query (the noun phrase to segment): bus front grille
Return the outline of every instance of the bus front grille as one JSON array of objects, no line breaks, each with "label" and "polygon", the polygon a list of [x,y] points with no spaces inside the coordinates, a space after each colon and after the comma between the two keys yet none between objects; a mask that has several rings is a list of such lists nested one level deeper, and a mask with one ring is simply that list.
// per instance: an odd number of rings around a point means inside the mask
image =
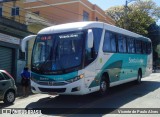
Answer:
[{"label": "bus front grille", "polygon": [[66,91],[66,88],[43,88],[39,87],[39,90],[42,92],[53,92],[62,93]]},{"label": "bus front grille", "polygon": [[50,86],[60,86],[68,84],[69,83],[64,82],[60,82],[50,81],[39,81],[37,82],[39,85],[43,85],[47,86],[45,85]]}]

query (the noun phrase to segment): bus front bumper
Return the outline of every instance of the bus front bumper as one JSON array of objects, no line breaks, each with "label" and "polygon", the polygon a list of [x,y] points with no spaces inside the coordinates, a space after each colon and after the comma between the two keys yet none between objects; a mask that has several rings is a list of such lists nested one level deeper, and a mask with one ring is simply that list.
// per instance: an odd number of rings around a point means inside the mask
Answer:
[{"label": "bus front bumper", "polygon": [[64,85],[58,86],[49,86],[49,83],[48,86],[46,82],[46,85],[40,85],[40,84],[35,82],[31,80],[31,89],[33,93],[42,93],[51,94],[55,94],[70,95],[82,95],[87,94],[87,92],[89,91],[85,90],[89,88],[85,87],[84,83],[84,79],[80,79],[80,80]]}]

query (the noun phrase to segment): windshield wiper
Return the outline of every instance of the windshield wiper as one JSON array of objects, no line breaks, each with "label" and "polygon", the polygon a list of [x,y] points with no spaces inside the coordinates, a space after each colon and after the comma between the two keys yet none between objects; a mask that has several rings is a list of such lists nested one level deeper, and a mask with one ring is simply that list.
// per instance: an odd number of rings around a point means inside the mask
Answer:
[{"label": "windshield wiper", "polygon": [[[49,62],[50,62],[49,67],[50,65],[50,70],[53,71],[53,67],[54,63],[56,65],[58,62],[60,69],[61,71],[62,69],[62,73],[65,73],[65,70],[63,66],[60,61],[61,60],[56,60],[61,58],[57,57],[58,55],[58,43],[56,40],[55,46],[52,47],[50,53],[47,58],[44,62],[45,63],[43,63],[39,66],[39,70],[42,74],[44,72],[42,71],[46,68],[46,64]],[[56,72],[56,67],[54,69]]]},{"label": "windshield wiper", "polygon": [[[50,59],[52,55],[53,51],[52,47],[50,53],[47,58],[39,67],[39,71],[42,73],[43,73],[44,66],[50,61],[52,61]],[[43,68],[43,69],[42,70],[42,68]]]}]

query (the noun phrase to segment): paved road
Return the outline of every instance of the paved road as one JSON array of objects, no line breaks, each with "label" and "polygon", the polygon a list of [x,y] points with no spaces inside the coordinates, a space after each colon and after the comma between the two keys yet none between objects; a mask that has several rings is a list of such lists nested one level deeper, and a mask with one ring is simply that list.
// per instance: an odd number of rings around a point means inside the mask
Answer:
[{"label": "paved road", "polygon": [[[71,113],[77,113],[81,112],[81,109],[75,110],[75,108],[104,108],[102,109],[106,108],[113,109],[108,112],[116,111],[117,110],[113,108],[160,108],[160,73],[155,73],[150,75],[150,77],[143,78],[143,83],[139,85],[135,85],[134,82],[118,86],[111,88],[109,94],[103,97],[96,96],[95,94],[92,94],[84,96],[54,96],[50,97],[49,95],[43,94],[38,94],[30,96],[26,98],[22,98],[22,97],[17,98],[14,104],[15,105],[7,106],[0,102],[0,108],[5,108],[3,107],[12,108],[26,108],[30,109],[35,108],[67,108],[65,109],[70,108],[72,109],[66,110],[69,114],[65,114],[51,115],[31,115],[34,116],[46,117],[51,116],[77,116],[79,117],[81,115],[70,114]],[[137,114],[131,114],[133,115],[127,114],[98,114],[91,115],[99,117],[102,116],[107,116],[107,115],[112,117],[126,116],[128,117],[133,116],[137,117]],[[149,114],[147,115],[141,114],[140,117],[159,117],[160,115],[160,114]],[[89,116],[87,115],[82,115],[87,117]],[[19,117],[23,115],[17,115]]]}]

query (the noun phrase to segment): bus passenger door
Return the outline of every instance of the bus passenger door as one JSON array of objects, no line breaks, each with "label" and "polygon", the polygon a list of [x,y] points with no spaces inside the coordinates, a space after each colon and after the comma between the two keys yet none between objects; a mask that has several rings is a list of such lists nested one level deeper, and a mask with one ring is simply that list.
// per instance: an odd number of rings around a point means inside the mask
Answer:
[{"label": "bus passenger door", "polygon": [[97,53],[95,52],[94,43],[95,40],[94,39],[92,29],[89,29],[88,31],[88,35],[86,40],[85,51],[85,61],[84,59],[85,63],[84,61],[85,71],[84,69],[85,77],[85,86],[86,84],[88,88],[91,88],[95,86],[95,82],[94,84],[93,82],[95,78],[96,73],[95,72],[95,60],[97,55],[96,55]]}]

